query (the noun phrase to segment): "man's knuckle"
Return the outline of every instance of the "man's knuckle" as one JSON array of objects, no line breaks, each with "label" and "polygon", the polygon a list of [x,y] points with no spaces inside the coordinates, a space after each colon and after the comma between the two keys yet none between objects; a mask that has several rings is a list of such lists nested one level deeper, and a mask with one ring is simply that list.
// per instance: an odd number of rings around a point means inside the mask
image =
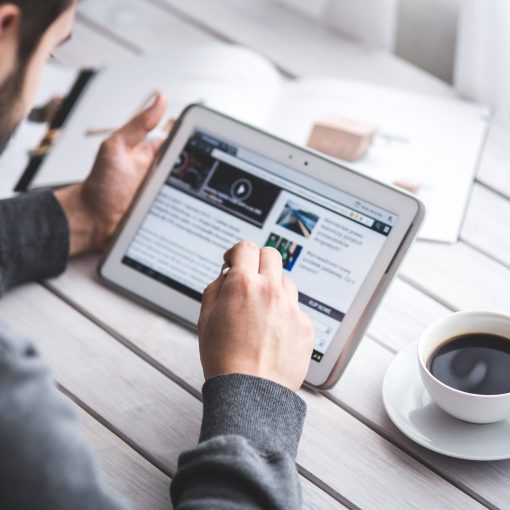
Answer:
[{"label": "man's knuckle", "polygon": [[100,152],[103,152],[108,151],[112,143],[112,138],[110,137],[102,142],[100,145]]},{"label": "man's knuckle", "polygon": [[294,297],[297,293],[298,292],[296,284],[288,277],[284,275],[283,277],[283,281],[284,285],[288,291]]},{"label": "man's knuckle", "polygon": [[280,251],[273,247],[266,246],[261,249],[265,257],[271,261],[271,263],[277,266],[281,266],[282,264],[282,256],[280,252]]},{"label": "man's knuckle", "polygon": [[215,281],[211,282],[206,286],[206,287],[203,292],[203,296],[206,297],[211,294],[214,289],[215,285]]},{"label": "man's knuckle", "polygon": [[283,296],[282,295],[282,287],[275,280],[271,279],[266,282],[264,287],[264,291],[265,297],[268,301],[273,302],[281,301]]},{"label": "man's knuckle", "polygon": [[280,252],[275,248],[270,246],[265,246],[261,248],[261,251],[265,254],[271,256],[280,256]]},{"label": "man's knuckle", "polygon": [[315,330],[314,326],[312,322],[307,315],[302,312],[304,315],[302,318],[303,329],[306,337],[312,341],[315,337]]},{"label": "man's knuckle", "polygon": [[205,317],[201,317],[198,322],[197,329],[197,333],[199,338],[201,338],[206,334],[208,327],[208,322],[206,318]]},{"label": "man's knuckle", "polygon": [[114,134],[102,142],[100,149],[103,152],[110,152],[114,150],[118,147],[119,143],[119,136],[118,134]]},{"label": "man's knuckle", "polygon": [[236,271],[231,271],[232,274],[229,273],[229,277],[233,277],[230,279],[235,287],[235,288],[240,294],[244,296],[250,294],[253,289],[253,283],[254,285],[253,279],[247,272],[240,270]]},{"label": "man's knuckle", "polygon": [[236,246],[239,249],[249,249],[253,250],[254,249],[258,250],[259,249],[257,245],[253,242],[248,240],[242,240],[238,242]]}]

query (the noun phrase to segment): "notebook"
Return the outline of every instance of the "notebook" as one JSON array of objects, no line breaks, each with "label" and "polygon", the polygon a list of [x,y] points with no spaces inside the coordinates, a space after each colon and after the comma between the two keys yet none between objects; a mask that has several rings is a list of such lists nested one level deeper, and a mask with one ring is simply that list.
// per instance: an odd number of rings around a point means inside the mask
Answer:
[{"label": "notebook", "polygon": [[[374,124],[379,129],[367,154],[357,161],[343,163],[363,173],[387,183],[411,182],[415,184],[417,195],[427,206],[427,217],[420,233],[420,238],[451,243],[457,240],[490,120],[490,111],[486,106],[455,99],[430,96],[344,79],[308,78],[293,80],[282,77],[272,63],[254,51],[239,46],[218,43],[169,50],[165,55],[130,59],[120,61],[94,74],[81,92],[63,125],[63,129],[54,147],[35,173],[29,187],[53,186],[83,180],[89,172],[100,144],[108,130],[120,126],[133,115],[152,91],[161,90],[169,96],[169,112],[152,136],[165,136],[169,120],[176,118],[187,104],[199,102],[299,145],[306,145],[314,123],[335,114]],[[103,134],[89,136],[90,131]]]}]

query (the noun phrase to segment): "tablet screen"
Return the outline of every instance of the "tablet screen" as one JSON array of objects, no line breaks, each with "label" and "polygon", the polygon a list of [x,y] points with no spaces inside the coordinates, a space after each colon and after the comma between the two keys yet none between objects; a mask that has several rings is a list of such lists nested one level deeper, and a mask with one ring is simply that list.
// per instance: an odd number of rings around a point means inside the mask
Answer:
[{"label": "tablet screen", "polygon": [[316,341],[312,359],[319,363],[397,220],[396,215],[324,184],[264,156],[197,129],[189,139],[131,242],[122,260],[124,264],[199,301],[204,288],[219,275],[225,251],[240,240],[246,239],[275,248],[281,253],[285,271],[298,287],[300,305],[310,316],[316,328]]}]

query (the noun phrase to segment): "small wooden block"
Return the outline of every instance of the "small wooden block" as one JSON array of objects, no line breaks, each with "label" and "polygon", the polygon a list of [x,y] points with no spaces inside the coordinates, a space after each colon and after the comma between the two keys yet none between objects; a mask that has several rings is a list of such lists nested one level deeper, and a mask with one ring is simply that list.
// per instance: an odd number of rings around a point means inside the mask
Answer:
[{"label": "small wooden block", "polygon": [[420,190],[422,188],[421,184],[415,181],[413,181],[402,179],[398,179],[393,182],[393,186],[394,185],[411,193],[417,194]]},{"label": "small wooden block", "polygon": [[335,157],[350,161],[354,161],[358,159],[367,152],[370,145],[377,131],[377,127],[371,124],[347,118],[338,115],[334,115],[321,121],[315,123],[308,141],[309,147],[329,155]]}]

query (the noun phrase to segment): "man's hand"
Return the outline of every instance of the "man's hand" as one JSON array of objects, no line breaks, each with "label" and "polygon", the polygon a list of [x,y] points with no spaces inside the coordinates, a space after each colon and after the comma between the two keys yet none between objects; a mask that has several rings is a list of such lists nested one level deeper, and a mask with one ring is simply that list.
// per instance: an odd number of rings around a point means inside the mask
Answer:
[{"label": "man's hand", "polygon": [[206,379],[216,375],[238,373],[256,376],[274,381],[295,391],[302,385],[307,372],[313,348],[314,328],[309,318],[298,306],[298,292],[292,281],[283,275],[281,255],[276,249],[267,247],[261,249],[251,242],[240,242],[225,254],[225,267],[231,267],[226,277],[222,275],[205,289],[198,327],[201,359]]},{"label": "man's hand", "polygon": [[153,162],[161,145],[162,141],[145,142],[146,135],[158,125],[166,109],[166,97],[157,95],[153,103],[116,132],[102,144],[90,176],[82,183],[56,191],[55,195],[60,202],[68,219],[70,231],[70,255],[103,248],[123,217]]}]

